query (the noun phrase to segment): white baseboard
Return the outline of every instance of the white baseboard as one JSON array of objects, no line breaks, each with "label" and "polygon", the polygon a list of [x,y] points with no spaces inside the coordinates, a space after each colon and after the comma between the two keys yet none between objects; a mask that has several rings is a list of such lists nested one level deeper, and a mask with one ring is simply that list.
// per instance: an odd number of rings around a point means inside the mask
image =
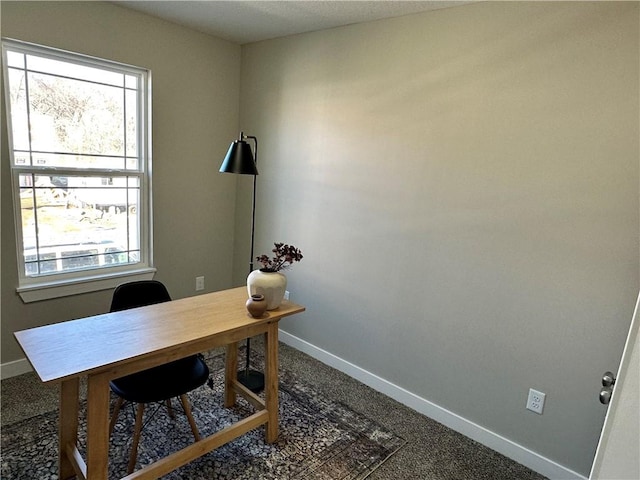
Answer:
[{"label": "white baseboard", "polygon": [[27,358],[23,358],[18,360],[5,363],[0,365],[0,378],[4,379],[23,374],[32,371],[32,367],[26,359]]},{"label": "white baseboard", "polygon": [[283,342],[340,371],[428,417],[466,436],[551,479],[587,480],[587,478],[527,448],[439,406],[355,365],[287,332],[279,330],[279,339]]}]

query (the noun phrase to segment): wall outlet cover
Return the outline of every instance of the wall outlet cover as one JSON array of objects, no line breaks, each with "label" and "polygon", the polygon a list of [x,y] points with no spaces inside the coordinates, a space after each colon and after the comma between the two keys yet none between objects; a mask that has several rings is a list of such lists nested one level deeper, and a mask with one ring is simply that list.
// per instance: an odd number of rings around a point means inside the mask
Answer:
[{"label": "wall outlet cover", "polygon": [[526,408],[536,413],[541,415],[543,412],[546,395],[545,393],[532,389],[530,389],[527,401]]}]

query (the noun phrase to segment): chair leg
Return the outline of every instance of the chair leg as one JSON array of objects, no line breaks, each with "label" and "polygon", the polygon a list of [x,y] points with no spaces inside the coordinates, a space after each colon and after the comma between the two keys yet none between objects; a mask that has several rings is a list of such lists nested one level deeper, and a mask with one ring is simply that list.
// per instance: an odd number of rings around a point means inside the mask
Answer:
[{"label": "chair leg", "polygon": [[109,429],[109,436],[111,436],[114,428],[117,421],[118,416],[124,400],[122,397],[118,397],[110,420]]},{"label": "chair leg", "polygon": [[171,399],[167,399],[165,403],[168,411],[169,416],[171,419],[175,419],[174,411],[173,410],[172,406]]},{"label": "chair leg", "polygon": [[179,397],[180,398],[185,414],[188,420],[195,439],[195,441],[199,441],[201,438],[193,417],[188,399],[185,393]]},{"label": "chair leg", "polygon": [[142,424],[144,408],[145,407],[143,403],[139,403],[137,408],[136,419],[134,433],[131,450],[127,473],[131,474],[134,470],[137,458],[137,453],[138,445],[142,428]]}]

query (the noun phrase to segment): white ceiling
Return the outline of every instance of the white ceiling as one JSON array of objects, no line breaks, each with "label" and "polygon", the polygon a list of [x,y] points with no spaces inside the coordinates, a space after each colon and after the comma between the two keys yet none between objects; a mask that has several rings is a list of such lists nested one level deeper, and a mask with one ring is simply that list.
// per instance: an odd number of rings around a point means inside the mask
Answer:
[{"label": "white ceiling", "polygon": [[425,11],[446,8],[471,2],[465,1],[432,1],[376,0],[372,1],[354,0],[342,0],[324,1],[318,0],[296,1],[289,0],[271,1],[246,1],[242,0],[226,1],[202,0],[200,1],[114,1],[113,3],[201,31],[235,43],[242,44],[352,24],[406,15]]}]

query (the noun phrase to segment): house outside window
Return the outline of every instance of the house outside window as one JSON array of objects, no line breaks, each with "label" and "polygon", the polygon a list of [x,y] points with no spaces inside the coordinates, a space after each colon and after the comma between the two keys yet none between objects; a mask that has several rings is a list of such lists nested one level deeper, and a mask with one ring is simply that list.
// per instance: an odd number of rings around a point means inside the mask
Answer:
[{"label": "house outside window", "polygon": [[18,262],[19,293],[26,302],[109,288],[132,279],[150,278],[153,274],[152,254],[150,184],[150,72],[144,69],[86,56],[11,40],[3,40],[3,67],[15,218]]}]

